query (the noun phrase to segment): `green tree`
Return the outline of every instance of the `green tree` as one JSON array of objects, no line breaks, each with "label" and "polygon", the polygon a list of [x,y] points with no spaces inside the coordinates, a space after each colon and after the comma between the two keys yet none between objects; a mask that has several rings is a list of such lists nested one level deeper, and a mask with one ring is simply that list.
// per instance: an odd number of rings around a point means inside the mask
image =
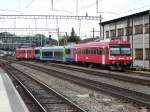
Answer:
[{"label": "green tree", "polygon": [[76,35],[74,28],[72,28],[71,32],[71,36],[69,37],[67,41],[70,42],[78,43],[80,41],[80,37]]},{"label": "green tree", "polygon": [[64,36],[63,38],[59,39],[59,45],[67,45],[69,43],[78,43],[80,41],[80,37],[76,35],[74,28],[72,28],[70,35],[71,36]]}]

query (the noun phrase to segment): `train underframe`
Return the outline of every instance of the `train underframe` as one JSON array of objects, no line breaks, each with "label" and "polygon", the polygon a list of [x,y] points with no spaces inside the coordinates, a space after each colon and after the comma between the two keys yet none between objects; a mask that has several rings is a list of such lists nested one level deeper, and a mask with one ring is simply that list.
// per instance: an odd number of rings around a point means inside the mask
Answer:
[{"label": "train underframe", "polygon": [[132,64],[132,61],[130,61],[126,63],[119,62],[113,63],[110,65],[109,64],[109,69],[112,70],[124,71],[130,69]]}]

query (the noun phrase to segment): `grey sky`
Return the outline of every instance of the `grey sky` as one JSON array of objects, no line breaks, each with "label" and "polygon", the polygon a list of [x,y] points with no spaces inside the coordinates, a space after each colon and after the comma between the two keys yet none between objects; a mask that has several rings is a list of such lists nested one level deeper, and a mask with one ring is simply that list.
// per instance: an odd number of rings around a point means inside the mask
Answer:
[{"label": "grey sky", "polygon": [[[38,14],[45,15],[43,14],[56,15],[76,15],[76,2],[77,0],[53,0],[54,4],[53,6],[55,10],[52,11],[51,8],[51,0],[0,0],[0,14]],[[99,0],[98,11],[101,12],[102,12],[103,20],[110,19],[126,15],[132,13],[137,12],[141,10],[144,10],[149,9],[150,5],[150,0]],[[78,0],[78,16],[79,15],[83,16],[84,15],[87,13],[92,16],[95,15],[95,16],[99,16],[101,14],[96,12],[96,0]],[[69,21],[69,23],[66,19],[66,21],[59,21],[59,26],[61,31],[65,31],[69,32],[71,29],[71,27],[75,27],[76,32],[79,33],[79,22],[81,21]],[[93,27],[96,28],[96,30],[99,30],[99,27],[98,22],[82,22],[81,26],[81,30],[82,34],[80,35],[90,35],[91,33],[92,28]],[[50,22],[49,22],[48,26],[56,27],[55,22],[56,24],[56,21],[52,21]],[[28,27],[31,27],[31,22],[27,21],[24,21],[23,24],[25,23],[28,24]],[[7,26],[7,24],[6,23],[2,23],[5,24],[2,26]],[[20,25],[21,21],[20,23],[17,21]],[[3,22],[3,20],[0,21]],[[12,25],[13,27],[13,22]],[[65,24],[68,23],[67,25]],[[93,26],[91,27],[88,26]]]}]

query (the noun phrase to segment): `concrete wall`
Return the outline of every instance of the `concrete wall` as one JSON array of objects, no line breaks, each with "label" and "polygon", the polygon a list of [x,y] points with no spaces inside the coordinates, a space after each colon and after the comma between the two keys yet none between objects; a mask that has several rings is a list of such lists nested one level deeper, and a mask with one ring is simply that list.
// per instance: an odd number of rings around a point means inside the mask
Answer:
[{"label": "concrete wall", "polygon": [[[146,15],[141,15],[137,17],[133,17],[133,42],[132,41],[132,35],[129,36],[129,40],[132,48],[133,50],[133,56],[135,59],[135,49],[138,48],[142,48],[144,49],[143,53],[144,57],[143,57],[144,59],[140,60],[134,60],[133,65],[134,66],[138,66],[146,68],[149,68],[150,64],[149,66],[149,60],[143,60],[145,59],[145,52],[145,48],[149,48],[149,34],[147,33],[145,33],[145,27],[144,27],[143,28],[143,34],[135,34],[135,27],[134,27],[135,25],[139,25],[144,23],[144,25],[142,26],[145,26],[145,24],[149,23],[149,19],[148,14]],[[106,31],[108,31],[114,30],[116,27],[116,36],[118,36],[117,29],[124,28],[124,36],[121,37],[125,40],[127,40],[126,32],[126,28],[128,24],[127,19],[122,19],[124,20],[120,20],[115,22],[109,23],[104,25],[104,32],[102,29],[102,34],[104,34],[104,39],[106,39]],[[131,26],[132,28],[132,18],[129,18],[129,26]],[[110,36],[110,32],[109,32],[109,36]],[[131,44],[133,43],[133,45]],[[143,44],[144,42],[144,46]]]}]

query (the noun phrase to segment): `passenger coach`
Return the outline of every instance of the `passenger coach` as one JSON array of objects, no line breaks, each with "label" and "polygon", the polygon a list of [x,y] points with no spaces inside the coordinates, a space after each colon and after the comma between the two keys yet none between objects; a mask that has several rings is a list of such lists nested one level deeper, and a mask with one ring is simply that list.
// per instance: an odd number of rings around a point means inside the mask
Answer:
[{"label": "passenger coach", "polygon": [[132,59],[130,46],[128,42],[129,41],[115,40],[110,40],[112,41],[106,40],[108,41],[95,42],[91,42],[84,44],[78,44],[74,46],[73,53],[73,60],[76,62],[90,63],[95,64],[100,64],[108,66],[111,69],[117,69],[121,70],[126,67],[130,67],[131,63],[132,63]]}]

